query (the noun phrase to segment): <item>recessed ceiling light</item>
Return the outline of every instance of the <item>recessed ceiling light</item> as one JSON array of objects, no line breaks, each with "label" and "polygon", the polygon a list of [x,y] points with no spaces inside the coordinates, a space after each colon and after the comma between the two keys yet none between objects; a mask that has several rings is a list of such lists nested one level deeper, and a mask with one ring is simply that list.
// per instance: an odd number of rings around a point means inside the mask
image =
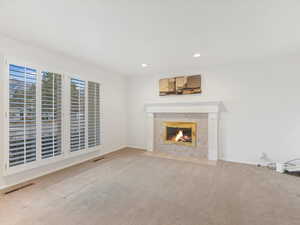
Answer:
[{"label": "recessed ceiling light", "polygon": [[140,65],[144,68],[148,67],[148,64],[142,64]]},{"label": "recessed ceiling light", "polygon": [[196,53],[192,55],[194,56],[192,57],[197,58],[201,56],[200,53]]}]

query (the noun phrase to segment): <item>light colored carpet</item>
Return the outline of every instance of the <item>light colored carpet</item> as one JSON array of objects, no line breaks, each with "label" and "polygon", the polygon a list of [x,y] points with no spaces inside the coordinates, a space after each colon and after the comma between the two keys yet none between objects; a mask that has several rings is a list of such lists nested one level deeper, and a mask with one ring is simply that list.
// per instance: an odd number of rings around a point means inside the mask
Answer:
[{"label": "light colored carpet", "polygon": [[7,225],[288,225],[300,225],[300,177],[278,174],[267,169],[242,164],[222,162],[215,166],[197,164],[193,163],[150,156],[140,151],[124,150],[123,152],[110,155],[107,159],[96,162],[88,162],[35,180],[35,185],[19,191],[0,197],[0,225]]}]

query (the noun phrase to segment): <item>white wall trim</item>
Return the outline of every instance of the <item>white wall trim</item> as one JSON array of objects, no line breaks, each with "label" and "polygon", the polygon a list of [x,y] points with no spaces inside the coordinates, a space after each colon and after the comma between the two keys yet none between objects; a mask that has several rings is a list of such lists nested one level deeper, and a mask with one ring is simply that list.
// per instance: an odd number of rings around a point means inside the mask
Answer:
[{"label": "white wall trim", "polygon": [[[17,182],[12,183],[7,185],[4,185],[0,186],[0,190],[1,190],[17,185],[31,180],[36,179],[43,176],[48,175],[50,174],[64,169],[81,163],[91,160],[94,158],[105,155],[106,154],[121,150],[127,147],[126,146],[126,145],[122,146],[121,146],[111,151],[103,153],[104,154],[95,155],[85,158],[79,160],[74,162],[69,163],[64,165],[40,174],[20,180]],[[94,153],[97,151],[92,151],[94,152],[88,152],[90,153]],[[69,158],[68,158],[64,160],[71,159]],[[88,153],[84,154],[87,155],[88,155]]]},{"label": "white wall trim", "polygon": [[125,146],[128,148],[132,148],[144,151],[148,151],[147,150],[144,146],[138,146],[130,145]]},{"label": "white wall trim", "polygon": [[250,165],[256,165],[261,164],[263,163],[255,162],[248,161],[234,160],[224,158],[220,158],[220,160],[227,162],[236,163]]},{"label": "white wall trim", "polygon": [[[223,161],[228,162],[237,163],[249,165],[257,165],[260,163],[258,162],[242,161],[236,160],[232,160],[224,158],[220,158],[220,157],[217,159]],[[141,146],[127,145],[126,148],[132,148],[137,149],[143,151],[147,151],[147,149],[145,147]]]}]

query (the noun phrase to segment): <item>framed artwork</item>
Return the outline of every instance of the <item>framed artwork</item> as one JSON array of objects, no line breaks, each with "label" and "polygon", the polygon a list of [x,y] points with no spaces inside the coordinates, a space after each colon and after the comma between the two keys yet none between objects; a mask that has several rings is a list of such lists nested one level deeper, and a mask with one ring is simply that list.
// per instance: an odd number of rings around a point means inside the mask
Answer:
[{"label": "framed artwork", "polygon": [[190,76],[179,76],[177,77],[160,79],[159,82],[159,96],[174,95],[198,94],[201,93],[201,75],[192,75]]}]

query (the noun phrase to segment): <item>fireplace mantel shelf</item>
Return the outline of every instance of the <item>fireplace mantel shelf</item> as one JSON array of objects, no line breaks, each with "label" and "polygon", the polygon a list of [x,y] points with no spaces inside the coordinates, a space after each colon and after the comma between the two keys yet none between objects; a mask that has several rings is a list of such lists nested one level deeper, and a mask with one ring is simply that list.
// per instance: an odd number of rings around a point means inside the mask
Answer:
[{"label": "fireplace mantel shelf", "polygon": [[179,104],[190,104],[194,105],[205,104],[212,104],[216,105],[221,104],[221,101],[202,100],[196,100],[198,101],[192,100],[188,100],[190,101],[149,101],[144,104],[147,105],[162,105]]},{"label": "fireplace mantel shelf", "polygon": [[198,113],[208,113],[208,160],[218,160],[218,149],[219,117],[220,108],[222,103],[221,101],[210,101],[202,100],[200,101],[183,101],[185,102],[166,101],[148,102],[144,105],[147,116],[147,122],[146,131],[148,139],[147,148],[148,151],[153,151],[153,136],[154,128],[153,130],[154,122],[154,115],[157,113],[193,113],[191,114]]},{"label": "fireplace mantel shelf", "polygon": [[171,101],[165,102],[161,101],[153,102],[149,102],[145,103],[145,111],[148,113],[201,113],[211,113],[215,112],[216,113],[220,111],[221,101],[207,101],[204,100],[200,101],[189,101],[179,102]]}]

